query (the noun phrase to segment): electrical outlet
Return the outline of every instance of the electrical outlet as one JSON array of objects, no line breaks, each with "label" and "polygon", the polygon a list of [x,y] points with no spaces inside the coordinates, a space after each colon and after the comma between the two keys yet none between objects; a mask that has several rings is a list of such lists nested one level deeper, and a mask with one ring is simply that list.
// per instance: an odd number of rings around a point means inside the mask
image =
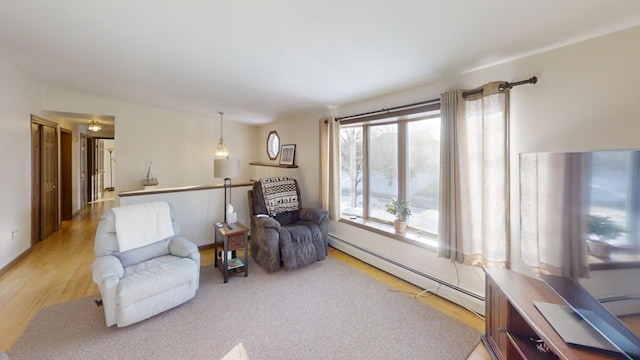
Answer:
[{"label": "electrical outlet", "polygon": [[18,232],[18,231],[17,229],[13,229],[12,232],[12,239],[15,238]]}]

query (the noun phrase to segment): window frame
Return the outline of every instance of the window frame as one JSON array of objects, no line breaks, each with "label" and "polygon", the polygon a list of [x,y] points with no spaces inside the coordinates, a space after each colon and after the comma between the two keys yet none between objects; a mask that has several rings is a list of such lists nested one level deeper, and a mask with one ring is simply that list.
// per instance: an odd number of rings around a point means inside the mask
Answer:
[{"label": "window frame", "polygon": [[423,107],[412,109],[405,109],[400,113],[378,114],[373,116],[351,120],[341,121],[340,128],[362,127],[362,161],[363,165],[362,200],[362,216],[350,214],[346,214],[340,209],[340,222],[349,224],[398,240],[428,249],[433,250],[437,249],[437,234],[415,228],[409,225],[405,234],[394,233],[393,222],[373,217],[370,214],[369,193],[370,189],[369,138],[371,126],[376,126],[392,124],[397,124],[397,192],[399,198],[406,198],[408,183],[407,165],[408,139],[408,123],[438,118],[441,118],[440,102]]}]

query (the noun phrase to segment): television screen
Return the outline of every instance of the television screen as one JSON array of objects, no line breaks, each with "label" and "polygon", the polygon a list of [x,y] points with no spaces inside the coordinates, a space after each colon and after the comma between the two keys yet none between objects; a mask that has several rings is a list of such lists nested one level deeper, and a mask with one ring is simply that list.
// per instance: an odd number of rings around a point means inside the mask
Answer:
[{"label": "television screen", "polygon": [[[628,150],[565,153],[526,153],[520,155],[520,176],[521,250],[523,261],[542,277],[572,307],[579,313],[584,310],[586,296],[605,311],[594,321],[581,314],[595,329],[614,343],[620,334],[606,330],[611,326],[621,329],[625,339],[616,341],[627,343],[627,350],[640,358],[640,151]],[[566,290],[567,281],[579,285],[585,292],[581,297],[573,296],[574,290]]]}]

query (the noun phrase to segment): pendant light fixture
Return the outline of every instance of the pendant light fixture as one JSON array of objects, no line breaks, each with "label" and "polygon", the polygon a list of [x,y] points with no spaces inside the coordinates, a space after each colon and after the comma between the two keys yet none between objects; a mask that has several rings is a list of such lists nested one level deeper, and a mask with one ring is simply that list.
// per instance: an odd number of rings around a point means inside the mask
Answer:
[{"label": "pendant light fixture", "polygon": [[227,159],[229,156],[229,151],[227,147],[225,146],[223,138],[223,118],[224,112],[219,112],[221,119],[220,123],[221,131],[219,142],[215,150],[215,158],[218,159]]},{"label": "pendant light fixture", "polygon": [[89,125],[88,128],[89,131],[97,132],[101,130],[102,130],[102,126],[95,120],[92,120]]}]

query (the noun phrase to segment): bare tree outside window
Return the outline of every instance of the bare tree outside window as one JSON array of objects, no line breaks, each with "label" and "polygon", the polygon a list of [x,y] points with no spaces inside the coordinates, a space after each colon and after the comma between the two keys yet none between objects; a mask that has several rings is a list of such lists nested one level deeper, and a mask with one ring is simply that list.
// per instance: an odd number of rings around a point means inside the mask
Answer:
[{"label": "bare tree outside window", "polygon": [[340,130],[341,172],[341,207],[345,214],[362,216],[362,193],[363,189],[362,185],[363,177],[363,159],[362,154],[363,148],[363,144],[362,140],[363,132],[362,126],[342,128]]},{"label": "bare tree outside window", "polygon": [[369,137],[369,189],[369,212],[371,217],[390,221],[394,221],[394,216],[385,211],[385,204],[389,203],[392,198],[398,198],[398,129],[398,125],[394,123],[395,124],[375,125],[370,126]]}]

